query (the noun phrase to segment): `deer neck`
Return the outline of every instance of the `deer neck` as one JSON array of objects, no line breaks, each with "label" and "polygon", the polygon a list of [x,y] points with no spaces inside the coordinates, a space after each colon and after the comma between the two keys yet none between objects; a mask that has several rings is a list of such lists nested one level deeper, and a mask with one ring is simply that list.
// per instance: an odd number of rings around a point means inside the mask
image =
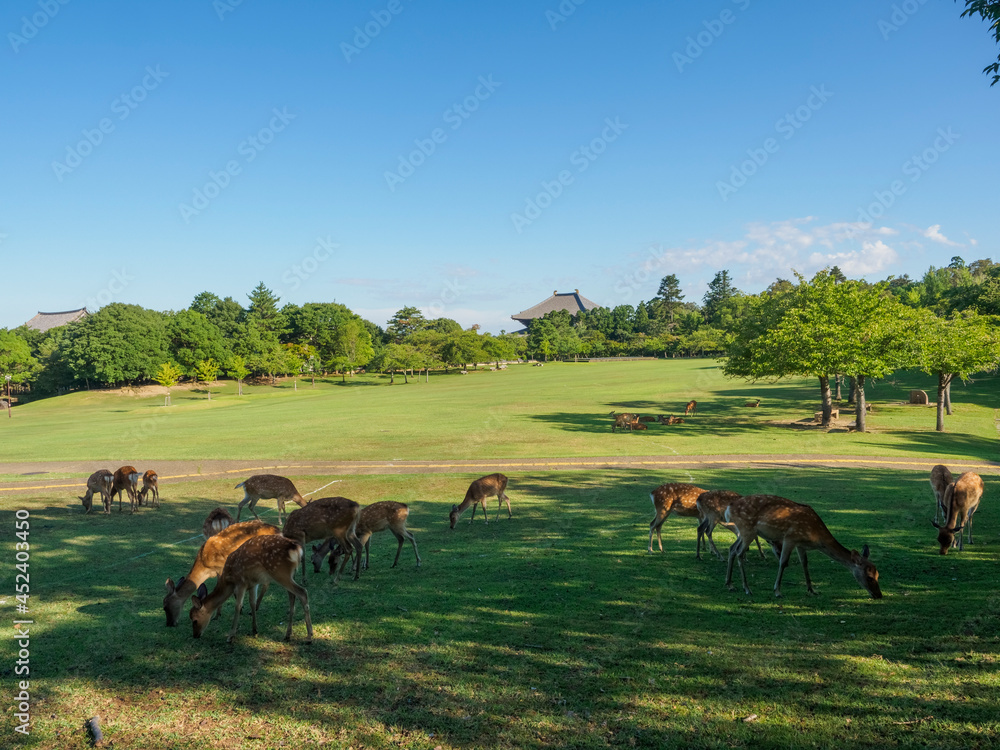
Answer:
[{"label": "deer neck", "polygon": [[815,548],[825,554],[832,559],[848,567],[853,567],[853,556],[852,551],[847,548],[836,540],[827,529],[825,534],[820,540]]},{"label": "deer neck", "polygon": [[221,578],[216,586],[203,601],[203,607],[205,607],[209,614],[213,614],[235,591],[235,584],[231,581]]}]

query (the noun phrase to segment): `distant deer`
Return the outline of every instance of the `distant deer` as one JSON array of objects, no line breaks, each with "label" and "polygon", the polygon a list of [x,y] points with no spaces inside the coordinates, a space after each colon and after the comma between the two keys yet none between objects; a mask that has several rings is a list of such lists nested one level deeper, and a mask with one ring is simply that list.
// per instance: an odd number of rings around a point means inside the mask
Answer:
[{"label": "distant deer", "polygon": [[697,403],[695,400],[690,400],[687,404],[685,408],[685,416],[696,413]]},{"label": "distant deer", "polygon": [[136,509],[138,501],[138,493],[137,488],[140,475],[136,469],[132,466],[123,466],[114,472],[111,493],[112,499],[117,492],[119,503],[119,511],[122,512],[122,492],[126,492],[130,500],[130,509],[133,514]]},{"label": "distant deer", "polygon": [[257,634],[257,609],[271,582],[277,582],[288,591],[289,607],[285,640],[290,640],[296,599],[302,603],[307,631],[306,643],[311,643],[313,635],[307,591],[293,580],[295,570],[303,558],[303,548],[299,543],[281,535],[255,536],[235,550],[227,559],[215,589],[209,594],[204,584],[199,585],[196,595],[192,596],[192,607],[189,614],[192,624],[194,637],[199,638],[210,622],[213,614],[231,595],[236,597],[236,605],[232,626],[226,640],[230,643],[236,635],[244,597],[248,588],[258,585],[262,588],[256,602],[252,594],[250,600],[253,636]]},{"label": "distant deer", "polygon": [[139,492],[139,497],[140,503],[144,502],[148,505],[150,504],[147,498],[147,494],[151,493],[155,501],[157,507],[159,507],[158,476],[154,470],[147,470],[142,477],[142,488]]},{"label": "distant deer", "polygon": [[233,519],[228,511],[220,506],[212,510],[205,520],[202,529],[203,536],[206,540],[211,537],[220,533],[234,523]]},{"label": "distant deer", "polygon": [[630,413],[622,413],[615,415],[612,431],[614,432],[618,429],[632,429],[632,425],[636,419],[638,415]]},{"label": "distant deer", "polygon": [[263,474],[252,476],[240,484],[236,485],[235,489],[243,488],[245,492],[244,498],[238,505],[237,521],[239,521],[243,506],[249,503],[249,509],[259,521],[259,519],[254,507],[259,499],[277,499],[279,525],[280,524],[286,501],[296,502],[300,507],[306,506],[307,502],[298,492],[293,483],[287,478],[275,475]]},{"label": "distant deer", "polygon": [[659,549],[663,552],[661,533],[661,527],[671,513],[681,517],[698,517],[698,511],[696,505],[697,498],[707,490],[690,484],[680,483],[668,483],[660,486],[650,493],[650,498],[654,506],[655,514],[653,519],[650,523],[650,531],[648,551],[652,553],[653,534],[656,533]]},{"label": "distant deer", "polygon": [[665,425],[673,425],[685,423],[683,418],[671,415],[669,416],[659,415],[659,423]]},{"label": "distant deer", "polygon": [[[712,533],[716,525],[720,525],[735,534],[737,533],[735,525],[724,521],[724,514],[727,507],[733,502],[741,498],[741,494],[728,490],[711,490],[698,496],[696,500],[696,507],[700,521],[697,531],[698,535],[696,550],[696,556],[699,560],[703,539],[707,539],[707,545],[718,558],[723,558],[714,544]],[[765,557],[758,538],[757,545],[761,558]]]},{"label": "distant deer", "polygon": [[743,405],[746,407],[756,408],[760,406],[761,400],[759,397],[756,401],[752,402],[747,402]]},{"label": "distant deer", "polygon": [[637,419],[633,420],[630,430],[635,431],[648,430],[648,425],[641,422]]},{"label": "distant deer", "polygon": [[944,500],[946,491],[948,487],[953,481],[953,477],[949,469],[943,465],[937,465],[931,469],[930,479],[930,483],[936,499],[936,508],[934,521],[944,521],[947,515],[947,508]]},{"label": "distant deer", "polygon": [[488,525],[488,516],[486,504],[486,499],[495,495],[498,499],[498,507],[497,522],[499,518],[502,505],[506,503],[509,518],[512,517],[510,502],[505,492],[508,480],[504,474],[496,473],[479,478],[471,483],[461,504],[452,506],[450,513],[450,528],[454,529],[459,518],[470,505],[473,509],[470,525],[474,520],[477,504],[482,505],[484,520]]},{"label": "distant deer", "polygon": [[81,500],[86,511],[89,514],[92,508],[92,500],[95,492],[99,494],[104,507],[104,514],[110,514],[111,498],[111,494],[113,483],[113,475],[111,471],[106,469],[102,469],[95,472],[88,478],[85,495],[79,498]]},{"label": "distant deer", "polygon": [[968,543],[972,546],[972,519],[979,506],[984,489],[983,481],[979,475],[973,472],[965,472],[949,485],[945,491],[944,504],[946,515],[946,526],[941,526],[935,521],[931,523],[939,529],[938,540],[941,555],[946,555],[950,547],[956,547],[960,550],[964,549],[962,530],[967,526]]},{"label": "distant deer", "polygon": [[837,541],[817,514],[810,506],[772,495],[751,495],[732,502],[725,511],[724,520],[735,525],[738,532],[738,539],[730,549],[727,568],[726,585],[732,591],[731,579],[734,559],[738,562],[745,594],[750,594],[742,559],[752,540],[760,536],[780,550],[778,574],[774,586],[775,597],[781,597],[781,580],[792,550],[796,550],[802,565],[808,593],[816,594],[808,572],[807,550],[818,550],[849,569],[858,583],[876,599],[882,598],[876,566],[868,559],[869,549],[866,544],[860,554],[855,550],[849,550]]},{"label": "distant deer", "polygon": [[[284,536],[297,541],[305,547],[308,542],[333,538],[344,550],[353,549],[356,559],[354,581],[360,577],[362,545],[357,535],[357,528],[360,518],[361,509],[358,503],[343,497],[329,497],[315,500],[304,507],[296,510],[289,514],[282,531]],[[337,569],[334,580],[338,581],[348,558],[345,554]],[[303,559],[303,581],[305,581],[305,567]]]},{"label": "distant deer", "polygon": [[[409,510],[407,504],[391,501],[380,501],[362,508],[356,531],[359,540],[364,549],[365,557],[362,569],[367,570],[369,565],[370,541],[373,534],[390,529],[398,543],[396,557],[391,567],[396,567],[405,540],[409,540],[413,546],[418,568],[421,563],[415,539],[406,526]],[[312,546],[312,559],[315,573],[320,572],[323,559],[333,546],[332,541],[328,539],[322,546]],[[335,559],[332,555],[330,566],[331,572],[335,566]],[[344,553],[343,549],[338,546],[334,554]]]},{"label": "distant deer", "polygon": [[166,593],[163,602],[163,608],[166,614],[167,626],[171,627],[176,626],[184,602],[203,582],[220,574],[229,555],[252,537],[281,534],[278,527],[258,521],[251,521],[231,525],[207,539],[199,550],[187,576],[183,576],[175,583],[170,577],[165,581]]}]

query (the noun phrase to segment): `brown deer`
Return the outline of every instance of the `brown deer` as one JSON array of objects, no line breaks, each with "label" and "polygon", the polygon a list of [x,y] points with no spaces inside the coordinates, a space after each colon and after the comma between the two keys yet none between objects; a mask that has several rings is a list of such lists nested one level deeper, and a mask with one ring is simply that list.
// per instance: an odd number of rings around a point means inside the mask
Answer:
[{"label": "brown deer", "polygon": [[984,489],[983,481],[979,475],[970,471],[962,474],[946,488],[944,499],[945,519],[946,525],[941,526],[934,520],[933,525],[939,529],[938,540],[941,555],[946,555],[951,547],[956,547],[960,550],[964,549],[962,530],[967,526],[968,543],[972,546],[972,518],[979,506]]},{"label": "brown deer", "polygon": [[[711,490],[698,496],[696,500],[696,507],[700,521],[697,531],[698,535],[696,550],[696,556],[699,560],[703,539],[707,539],[708,545],[712,553],[722,560],[721,555],[714,544],[712,533],[716,525],[720,525],[735,534],[737,533],[736,527],[724,520],[724,514],[727,507],[742,496],[738,492],[727,490]],[[758,550],[761,557],[765,557],[758,538],[757,541]]]},{"label": "brown deer", "polygon": [[139,492],[139,500],[141,505],[144,501],[148,505],[150,504],[146,496],[151,492],[157,508],[159,507],[158,476],[154,470],[147,470],[142,477],[142,488]]},{"label": "brown deer", "polygon": [[251,521],[231,525],[209,538],[201,547],[187,576],[183,576],[175,583],[169,578],[165,581],[166,595],[162,601],[168,627],[176,626],[184,601],[205,581],[220,574],[229,555],[252,537],[281,534],[278,527],[258,521]]},{"label": "brown deer", "polygon": [[259,521],[259,519],[254,507],[259,499],[277,499],[279,525],[287,501],[295,502],[301,507],[305,507],[307,502],[298,492],[293,483],[287,478],[275,475],[263,474],[252,476],[240,484],[236,485],[235,489],[243,488],[245,492],[244,499],[238,504],[237,522],[244,506],[249,502],[249,509]]},{"label": "brown deer", "polygon": [[460,516],[471,505],[473,509],[470,525],[474,520],[477,504],[482,505],[484,520],[488,525],[488,516],[486,504],[486,499],[495,495],[498,499],[498,522],[504,501],[508,509],[508,518],[512,517],[510,502],[505,492],[508,480],[506,476],[499,472],[479,478],[471,483],[461,504],[452,506],[450,513],[450,528],[454,529]]},{"label": "brown deer", "polygon": [[[299,542],[304,547],[310,541],[333,539],[345,550],[353,549],[356,559],[354,581],[360,577],[362,545],[357,535],[357,527],[360,519],[361,509],[358,503],[343,497],[329,497],[315,500],[304,507],[293,511],[287,518],[282,533],[288,538]],[[338,581],[348,558],[345,554],[337,569],[334,580]],[[305,581],[305,566],[303,558],[303,581]]]},{"label": "brown deer", "polygon": [[695,400],[690,400],[687,404],[685,408],[685,416],[696,413],[697,403]]},{"label": "brown deer", "polygon": [[[398,543],[396,557],[391,567],[396,567],[405,540],[409,540],[413,546],[418,568],[421,563],[415,539],[406,526],[409,510],[406,504],[393,501],[380,501],[362,508],[356,531],[359,540],[364,549],[365,557],[362,569],[367,570],[369,565],[370,541],[373,534],[390,529]],[[323,558],[335,546],[332,539],[328,539],[320,546],[312,545],[312,560],[315,572],[320,573]],[[332,554],[330,566],[331,573],[335,566],[335,555],[345,553],[338,544]]]},{"label": "brown deer", "polygon": [[206,540],[211,537],[220,533],[234,523],[233,519],[228,511],[221,507],[217,507],[210,512],[203,523],[202,534]]},{"label": "brown deer", "polygon": [[778,573],[774,586],[775,597],[781,597],[781,580],[792,551],[796,550],[802,565],[808,593],[815,594],[808,570],[807,551],[818,550],[848,568],[858,583],[876,599],[882,598],[876,566],[869,560],[869,547],[865,544],[860,554],[855,550],[849,550],[836,540],[818,515],[810,506],[772,495],[751,495],[732,502],[725,511],[724,519],[737,527],[738,541],[730,548],[727,568],[726,585],[732,591],[731,579],[734,559],[738,562],[745,594],[751,595],[742,559],[751,541],[759,536],[771,543],[776,551],[780,549]]},{"label": "brown deer", "polygon": [[936,499],[935,522],[939,521],[944,521],[947,515],[947,508],[944,501],[946,491],[948,487],[953,481],[953,477],[949,469],[943,465],[937,465],[932,468],[930,476],[930,483]]},{"label": "brown deer", "polygon": [[650,498],[654,506],[655,512],[654,518],[650,523],[650,531],[648,551],[653,552],[652,544],[654,531],[656,534],[660,552],[663,552],[661,533],[661,527],[671,512],[681,517],[698,517],[698,511],[696,505],[697,498],[707,490],[690,484],[680,483],[668,483],[660,486],[650,493]]},{"label": "brown deer", "polygon": [[659,423],[665,425],[673,425],[685,423],[683,418],[671,415],[669,416],[659,415]]},{"label": "brown deer", "polygon": [[88,478],[85,495],[79,498],[81,500],[88,515],[92,509],[92,500],[95,492],[99,494],[104,507],[104,514],[110,514],[111,498],[111,494],[113,483],[113,475],[111,471],[106,469],[102,469],[95,472]]},{"label": "brown deer", "polygon": [[627,413],[621,413],[614,416],[614,421],[612,429],[613,433],[618,429],[627,429],[631,430],[632,426],[638,415]]},{"label": "brown deer", "polygon": [[138,495],[137,488],[140,475],[136,469],[132,466],[123,466],[114,472],[111,493],[112,499],[117,492],[119,503],[119,511],[122,512],[122,492],[126,492],[130,500],[130,509],[133,514],[136,509],[138,501]]},{"label": "brown deer", "polygon": [[253,635],[257,635],[257,609],[271,582],[277,582],[288,591],[289,603],[285,641],[290,640],[296,599],[302,603],[307,631],[306,643],[311,643],[313,635],[307,591],[293,580],[294,572],[303,558],[303,549],[300,544],[281,535],[255,536],[235,550],[228,558],[214,590],[209,594],[204,584],[200,585],[196,595],[192,595],[192,607],[189,613],[193,628],[193,636],[198,639],[209,624],[213,615],[230,596],[236,596],[236,605],[232,626],[226,640],[230,643],[236,635],[243,602],[247,589],[253,586],[260,586],[260,593],[256,600],[251,593],[250,602]]},{"label": "brown deer", "polygon": [[643,423],[637,419],[633,421],[630,429],[633,431],[637,431],[648,430],[648,425]]},{"label": "brown deer", "polygon": [[752,402],[747,402],[743,405],[746,407],[755,408],[759,407],[761,400],[759,397],[756,401]]}]

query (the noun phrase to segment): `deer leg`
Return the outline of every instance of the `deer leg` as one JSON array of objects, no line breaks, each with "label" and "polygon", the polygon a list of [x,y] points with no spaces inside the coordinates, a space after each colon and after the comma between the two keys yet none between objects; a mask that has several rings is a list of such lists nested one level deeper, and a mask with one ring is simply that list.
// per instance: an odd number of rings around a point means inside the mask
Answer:
[{"label": "deer leg", "polygon": [[732,570],[734,557],[738,563],[741,574],[744,590],[747,595],[752,595],[746,580],[746,576],[742,561],[742,557],[744,550],[744,545],[742,537],[738,537],[729,550],[729,557],[727,567],[726,586],[730,591],[734,590],[731,584],[732,578]]},{"label": "deer leg", "polygon": [[509,499],[504,492],[502,494],[502,498],[506,504],[508,511],[508,515],[509,519],[512,518],[512,514]]},{"label": "deer leg", "polygon": [[287,619],[288,623],[286,630],[285,640],[290,642],[294,615],[295,600],[297,599],[301,602],[303,607],[307,631],[306,643],[311,643],[313,635],[308,598],[308,594],[306,589],[296,584],[294,580],[290,579],[287,588],[289,596],[289,611]]},{"label": "deer leg", "polygon": [[[474,519],[478,505],[477,503],[473,503],[472,507],[473,509],[472,513],[472,517],[470,520],[470,526],[474,520]],[[487,522],[488,524],[488,520],[487,518]]]},{"label": "deer leg", "polygon": [[707,535],[708,543],[713,553],[718,559],[722,560],[722,555],[714,544],[713,533],[713,528],[715,524],[709,523],[707,531]]},{"label": "deer leg", "polygon": [[354,580],[358,580],[360,577],[362,558],[361,560],[362,552],[362,545],[359,538],[354,534],[348,541],[350,542],[355,552],[357,560],[355,567],[355,571]]},{"label": "deer leg", "polygon": [[705,530],[707,525],[707,521],[701,521],[697,528],[696,555],[696,559],[701,559],[700,552],[702,545],[702,541],[705,534]]},{"label": "deer leg", "polygon": [[806,551],[798,548],[796,549],[800,562],[801,562],[807,587],[807,591],[811,594],[815,595],[817,592],[814,590],[811,579],[809,575],[807,555]]},{"label": "deer leg", "polygon": [[411,532],[404,528],[404,533],[411,543],[413,547],[415,556],[417,561],[417,567],[420,567],[421,563],[421,559],[420,559],[415,538]]},{"label": "deer leg", "polygon": [[239,620],[244,597],[246,590],[246,586],[238,586],[235,593],[236,603],[232,627],[227,637],[227,642],[231,642],[237,633]]},{"label": "deer leg", "polygon": [[777,577],[774,586],[775,597],[779,599],[782,595],[780,589],[781,581],[785,568],[787,567],[792,549],[792,545],[784,544],[782,548]]},{"label": "deer leg", "polygon": [[[394,562],[391,567],[396,567],[399,559],[404,542],[404,538],[403,535],[398,533],[393,530],[393,534],[394,534],[396,538],[398,543],[397,552]],[[367,550],[367,544],[366,547]]]}]

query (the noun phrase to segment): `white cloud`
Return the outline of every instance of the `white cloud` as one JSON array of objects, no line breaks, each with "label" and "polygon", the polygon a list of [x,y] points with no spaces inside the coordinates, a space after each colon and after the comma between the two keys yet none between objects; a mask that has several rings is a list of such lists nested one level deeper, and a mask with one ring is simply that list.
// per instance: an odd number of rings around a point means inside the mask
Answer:
[{"label": "white cloud", "polygon": [[940,230],[941,226],[939,223],[935,225],[932,225],[925,230],[921,230],[921,234],[926,238],[931,240],[948,246],[961,247],[961,243],[954,242],[942,234]]},{"label": "white cloud", "polygon": [[837,265],[847,276],[861,276],[882,271],[898,260],[898,255],[895,250],[880,240],[873,241],[863,241],[861,251],[842,252],[829,254],[814,253],[809,259],[810,265],[816,270],[823,267]]}]

